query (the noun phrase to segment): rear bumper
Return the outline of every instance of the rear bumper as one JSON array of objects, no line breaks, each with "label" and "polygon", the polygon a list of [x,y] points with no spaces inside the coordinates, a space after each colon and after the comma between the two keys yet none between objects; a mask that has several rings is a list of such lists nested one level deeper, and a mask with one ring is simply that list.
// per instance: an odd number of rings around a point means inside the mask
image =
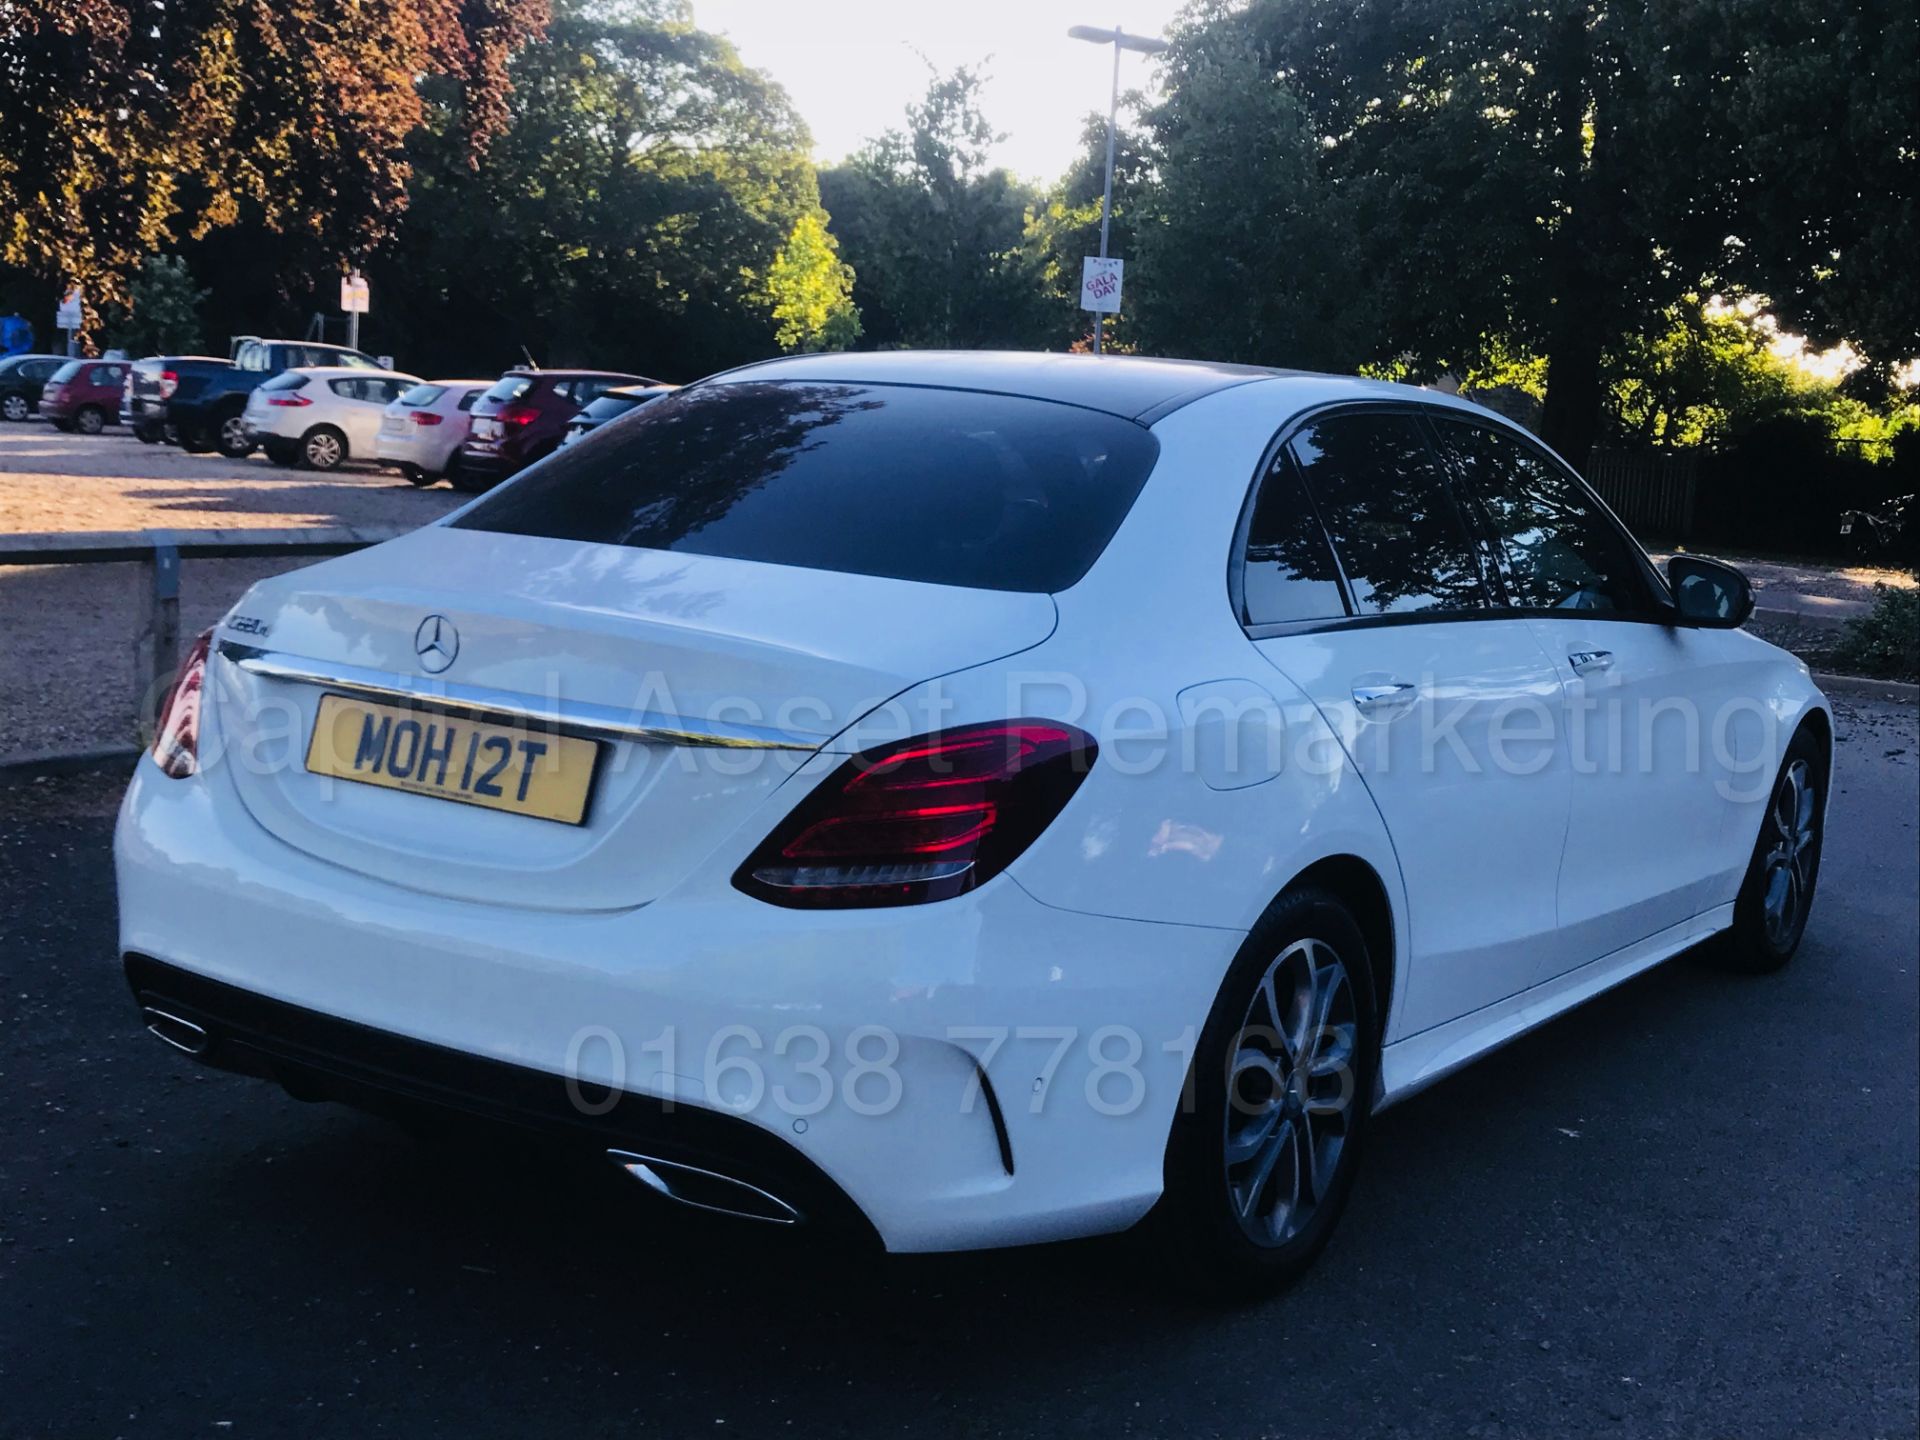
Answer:
[{"label": "rear bumper", "polygon": [[463,444],[457,451],[459,466],[464,475],[479,482],[497,482],[509,478],[523,468],[526,462],[515,458],[509,451],[498,449],[478,449],[469,444]]},{"label": "rear bumper", "polygon": [[740,1178],[791,1204],[807,1222],[878,1240],[855,1205],[794,1148],[748,1122],[706,1110],[668,1104],[655,1097],[568,1085],[564,1079],[533,1069],[489,1060],[289,1005],[137,954],[124,956],[125,975],[143,1013],[185,1020],[204,1033],[204,1046],[193,1058],[214,1068],[273,1079],[303,1098],[335,1100],[378,1111],[401,1107],[445,1112],[517,1128],[586,1153],[635,1152]]},{"label": "rear bumper", "polygon": [[[1189,1051],[1240,937],[1232,931],[1089,916],[1039,904],[1009,876],[937,906],[811,914],[761,904],[726,883],[737,857],[717,853],[680,888],[642,907],[610,912],[541,911],[439,897],[336,867],[282,843],[254,822],[222,766],[178,782],[141,761],[115,836],[123,954],[139,956],[217,1022],[210,1030],[248,1029],[267,1038],[235,1041],[239,1050],[364,1085],[371,1069],[402,1094],[417,1094],[423,1072],[443,1063],[494,1079],[452,1087],[482,1095],[455,1108],[497,1109],[490,1087],[539,1091],[538,1115],[581,1139],[573,1094],[605,1087],[637,1105],[670,1105],[680,1124],[755,1138],[728,1158],[748,1167],[770,1163],[754,1146],[774,1144],[823,1176],[893,1251],[930,1251],[1025,1243],[1123,1229],[1141,1217],[1160,1194],[1166,1140],[1181,1100]],[[289,1040],[322,1057],[277,1053]]]}]

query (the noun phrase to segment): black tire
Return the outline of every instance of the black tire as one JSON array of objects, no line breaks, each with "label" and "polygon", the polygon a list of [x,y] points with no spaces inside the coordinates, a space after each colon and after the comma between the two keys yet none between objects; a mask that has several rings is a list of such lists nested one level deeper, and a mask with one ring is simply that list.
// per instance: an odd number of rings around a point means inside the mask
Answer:
[{"label": "black tire", "polygon": [[262,449],[269,461],[278,466],[285,467],[295,466],[299,459],[298,443],[275,437],[262,441]]},{"label": "black tire", "polygon": [[234,410],[216,420],[212,434],[213,448],[226,458],[239,459],[249,456],[256,447],[256,441],[246,432],[241,410]]},{"label": "black tire", "polygon": [[70,419],[50,419],[49,423],[57,431],[64,433],[74,433],[77,427],[75,421]]},{"label": "black tire", "polygon": [[341,431],[331,425],[320,425],[310,430],[298,441],[298,463],[301,468],[319,471],[331,471],[336,469],[349,457],[348,441]]},{"label": "black tire", "polygon": [[435,483],[438,477],[427,473],[418,466],[410,463],[403,463],[396,467],[409,484],[417,488],[427,488]]},{"label": "black tire", "polygon": [[[1781,970],[1792,958],[1802,941],[1816,891],[1823,843],[1830,763],[1828,750],[1817,734],[1804,725],[1790,743],[1766,803],[1745,879],[1736,900],[1733,924],[1720,942],[1715,956],[1725,967],[1745,974],[1764,974]],[[1789,827],[1782,808],[1790,790],[1802,796],[1803,819]],[[1769,898],[1791,905],[1791,917],[1782,917]]]},{"label": "black tire", "polygon": [[141,443],[150,445],[159,443],[163,438],[162,434],[148,427],[134,426],[133,433],[136,439]]},{"label": "black tire", "polygon": [[98,435],[104,430],[108,422],[105,412],[99,406],[85,405],[77,412],[72,423],[73,428],[86,435]]},{"label": "black tire", "polygon": [[449,469],[447,476],[449,483],[454,490],[467,494],[479,494],[491,487],[491,482],[482,476],[472,473],[464,467],[454,467]]},{"label": "black tire", "polygon": [[[1268,1294],[1296,1280],[1324,1248],[1344,1209],[1361,1156],[1378,1068],[1380,1030],[1368,948],[1359,925],[1341,902],[1320,889],[1304,888],[1284,894],[1261,916],[1236,956],[1199,1040],[1183,1106],[1167,1147],[1164,1195],[1142,1229],[1155,1259],[1177,1285],[1219,1298]],[[1278,992],[1289,967],[1305,964],[1311,973],[1332,974],[1326,954],[1338,960],[1346,998],[1305,1046],[1310,1076],[1332,1066],[1320,1079],[1276,1080],[1257,1067],[1235,1068],[1230,1061],[1265,1049],[1276,1069],[1291,1069],[1279,1034],[1292,1026],[1255,1023],[1254,1011],[1270,969]],[[1263,1143],[1237,1171],[1229,1167],[1230,1127],[1242,1150],[1268,1116],[1278,1117],[1270,1131],[1277,1158],[1253,1181]],[[1242,1213],[1259,1209],[1268,1196],[1276,1200],[1274,1218]],[[1276,1201],[1291,1177],[1294,1200],[1282,1210]],[[1267,1079],[1265,1095],[1248,1090],[1249,1076]],[[1310,1206],[1302,1206],[1303,1184],[1317,1192]],[[1336,1095],[1344,1097],[1344,1112],[1327,1112]],[[1307,1181],[1309,1152],[1318,1184]]]},{"label": "black tire", "polygon": [[216,448],[216,442],[210,430],[199,426],[176,429],[169,437],[180,448],[188,453],[196,454],[213,453]]}]

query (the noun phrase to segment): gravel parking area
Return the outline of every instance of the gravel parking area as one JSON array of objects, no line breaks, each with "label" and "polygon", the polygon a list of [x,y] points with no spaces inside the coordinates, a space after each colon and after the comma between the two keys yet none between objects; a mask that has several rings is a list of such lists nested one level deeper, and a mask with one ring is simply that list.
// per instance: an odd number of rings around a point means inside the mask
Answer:
[{"label": "gravel parking area", "polygon": [[[425,524],[465,499],[445,487],[419,491],[394,474],[365,467],[322,475],[277,467],[259,457],[238,461],[139,442],[118,432],[96,437],[65,435],[36,422],[0,426],[0,533]],[[0,759],[130,743],[136,736],[136,634],[143,612],[144,567],[130,565],[0,568]],[[211,624],[250,583],[311,561],[190,561],[182,571],[182,630],[189,635]]]}]

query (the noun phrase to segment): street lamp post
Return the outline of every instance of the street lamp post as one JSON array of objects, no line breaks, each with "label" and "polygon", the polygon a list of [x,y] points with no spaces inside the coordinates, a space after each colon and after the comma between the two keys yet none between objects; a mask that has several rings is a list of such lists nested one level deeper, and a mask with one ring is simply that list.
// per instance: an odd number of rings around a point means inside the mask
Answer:
[{"label": "street lamp post", "polygon": [[[1144,54],[1157,54],[1169,48],[1168,41],[1128,34],[1118,27],[1110,29],[1078,25],[1070,28],[1068,37],[1088,42],[1113,45],[1113,67],[1100,229],[1100,259],[1108,259],[1110,216],[1117,127],[1117,106],[1121,50],[1130,50]],[[1103,353],[1104,314],[1095,311],[1094,352]]]}]

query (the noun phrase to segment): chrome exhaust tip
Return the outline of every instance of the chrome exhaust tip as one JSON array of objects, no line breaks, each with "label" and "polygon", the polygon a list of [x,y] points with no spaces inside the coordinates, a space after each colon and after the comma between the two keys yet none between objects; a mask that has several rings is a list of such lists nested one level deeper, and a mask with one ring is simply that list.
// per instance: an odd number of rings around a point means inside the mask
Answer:
[{"label": "chrome exhaust tip", "polygon": [[781,1225],[794,1225],[802,1219],[801,1212],[786,1201],[753,1184],[705,1169],[611,1148],[606,1157],[652,1190],[674,1202],[700,1210]]},{"label": "chrome exhaust tip", "polygon": [[211,1043],[211,1035],[199,1025],[153,1006],[147,1006],[141,1011],[148,1031],[163,1042],[189,1055],[198,1056],[206,1052]]}]

